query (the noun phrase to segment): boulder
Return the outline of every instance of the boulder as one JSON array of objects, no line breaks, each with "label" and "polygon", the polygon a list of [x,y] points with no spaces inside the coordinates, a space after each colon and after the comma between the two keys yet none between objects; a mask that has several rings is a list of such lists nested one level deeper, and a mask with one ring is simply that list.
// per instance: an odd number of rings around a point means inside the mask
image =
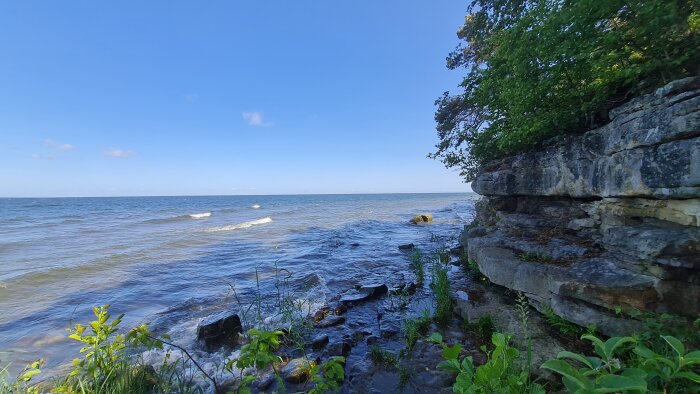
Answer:
[{"label": "boulder", "polygon": [[218,314],[210,316],[201,321],[197,330],[197,338],[204,342],[205,347],[210,351],[221,347],[232,347],[238,344],[239,336],[243,331],[239,315],[228,312],[222,312]]},{"label": "boulder", "polygon": [[410,220],[411,223],[416,224],[429,223],[433,221],[433,215],[431,214],[419,214]]}]

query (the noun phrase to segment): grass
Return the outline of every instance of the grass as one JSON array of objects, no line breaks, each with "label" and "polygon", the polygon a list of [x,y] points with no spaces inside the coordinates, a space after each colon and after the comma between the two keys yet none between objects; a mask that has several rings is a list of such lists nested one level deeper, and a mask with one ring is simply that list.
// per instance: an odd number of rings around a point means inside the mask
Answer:
[{"label": "grass", "polygon": [[372,361],[378,364],[383,364],[397,366],[398,364],[398,358],[395,354],[390,352],[383,349],[379,345],[375,345],[370,348],[370,357]]},{"label": "grass", "polygon": [[433,290],[436,304],[433,319],[439,324],[447,324],[451,319],[452,315],[453,303],[450,294],[450,284],[447,272],[447,267],[442,264],[438,263],[433,265],[432,276],[432,281],[431,286]]},{"label": "grass", "polygon": [[425,309],[422,316],[415,319],[408,319],[404,321],[402,328],[406,345],[409,350],[412,350],[417,340],[425,336],[429,331],[431,322],[430,311],[429,309]]},{"label": "grass", "polygon": [[398,370],[399,374],[398,391],[402,391],[407,385],[411,378],[411,372],[407,368],[399,367]]},{"label": "grass", "polygon": [[465,329],[477,335],[480,341],[481,342],[490,341],[491,338],[496,329],[495,325],[490,315],[484,315],[479,318],[476,322],[472,323],[465,323]]},{"label": "grass", "polygon": [[411,256],[410,267],[414,273],[416,277],[419,284],[421,284],[424,282],[425,274],[425,263],[422,255],[420,251],[416,250]]},{"label": "grass", "polygon": [[542,312],[546,320],[549,325],[557,330],[561,333],[565,335],[570,336],[577,338],[588,331],[586,329],[568,321],[557,315],[550,306],[546,305],[543,309]]}]

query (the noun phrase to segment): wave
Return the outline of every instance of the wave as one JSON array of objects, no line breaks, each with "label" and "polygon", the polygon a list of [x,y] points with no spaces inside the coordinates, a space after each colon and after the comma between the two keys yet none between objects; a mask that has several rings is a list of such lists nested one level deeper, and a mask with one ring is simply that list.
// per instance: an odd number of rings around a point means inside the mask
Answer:
[{"label": "wave", "polygon": [[237,224],[227,226],[210,228],[205,230],[207,232],[217,232],[228,231],[246,228],[251,227],[257,225],[264,224],[272,222],[272,217],[266,217],[264,218],[258,219]]},{"label": "wave", "polygon": [[258,204],[255,204],[251,206],[251,208],[256,209],[258,209],[262,207]]},{"label": "wave", "polygon": [[188,215],[188,216],[193,219],[199,219],[203,218],[210,217],[212,213],[210,212],[206,212],[202,213],[192,214]]}]

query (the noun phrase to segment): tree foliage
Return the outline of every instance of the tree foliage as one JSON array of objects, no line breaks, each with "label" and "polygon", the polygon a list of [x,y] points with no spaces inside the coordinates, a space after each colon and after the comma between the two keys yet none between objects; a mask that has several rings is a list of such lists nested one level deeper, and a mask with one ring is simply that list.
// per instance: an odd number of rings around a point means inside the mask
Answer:
[{"label": "tree foliage", "polygon": [[550,137],[565,133],[576,133],[601,125],[607,121],[607,110],[634,96],[648,91],[674,79],[698,73],[700,61],[700,0],[475,0],[469,8],[464,24],[457,33],[462,43],[447,57],[448,68],[467,70],[458,94],[446,93],[436,101],[436,119],[439,142],[430,157],[439,159],[448,167],[457,167],[468,180],[473,179],[480,165],[488,161],[531,149]]}]

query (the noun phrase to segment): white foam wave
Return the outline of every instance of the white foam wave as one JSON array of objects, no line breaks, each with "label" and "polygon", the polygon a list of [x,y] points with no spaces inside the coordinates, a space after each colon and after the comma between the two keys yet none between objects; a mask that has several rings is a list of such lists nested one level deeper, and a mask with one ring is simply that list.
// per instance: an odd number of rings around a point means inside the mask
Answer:
[{"label": "white foam wave", "polygon": [[251,208],[256,209],[258,209],[262,207],[258,204],[255,204],[251,206]]},{"label": "white foam wave", "polygon": [[266,217],[259,219],[245,222],[233,225],[211,228],[204,231],[209,232],[217,232],[228,231],[246,228],[251,227],[257,225],[264,224],[272,222],[272,217]]},{"label": "white foam wave", "polygon": [[206,213],[201,213],[187,215],[191,218],[194,219],[199,219],[209,217],[211,216],[211,212],[204,212]]}]

